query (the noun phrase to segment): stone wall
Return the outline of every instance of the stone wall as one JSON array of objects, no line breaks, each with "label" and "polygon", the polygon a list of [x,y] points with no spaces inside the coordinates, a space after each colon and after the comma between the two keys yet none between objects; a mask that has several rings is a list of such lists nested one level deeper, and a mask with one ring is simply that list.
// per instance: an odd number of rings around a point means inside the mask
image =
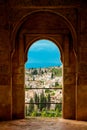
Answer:
[{"label": "stone wall", "polygon": [[52,40],[57,44],[61,51],[61,54],[63,65],[63,118],[68,119],[87,120],[87,108],[86,110],[87,102],[86,104],[87,96],[87,62],[86,58],[87,52],[87,46],[86,42],[87,32],[87,19],[86,15],[87,13],[86,4],[81,1],[77,0],[66,0],[68,1],[60,0],[38,0],[37,2],[34,0],[25,0],[27,1],[21,0],[17,1],[13,0],[9,0],[9,2],[4,0],[0,0],[0,120],[9,120],[13,119],[24,118],[24,65],[26,58],[27,50],[34,41],[43,38],[47,39]]},{"label": "stone wall", "polygon": [[87,10],[84,6],[84,10],[82,7],[80,10],[80,21],[81,19],[80,24],[81,28],[79,30],[79,36],[78,51],[78,79],[77,94],[77,119],[80,120],[87,120],[87,108],[86,110],[87,106],[87,101],[86,103],[87,99],[87,20],[86,13],[87,15]]},{"label": "stone wall", "polygon": [[11,47],[10,45],[9,32],[7,24],[8,23],[8,19],[6,15],[7,11],[6,13],[6,6],[3,1],[2,3],[1,1],[0,6],[0,120],[6,120],[11,119],[12,109],[11,111],[12,105],[12,93],[11,78],[12,74],[11,73],[11,60],[10,47]]}]

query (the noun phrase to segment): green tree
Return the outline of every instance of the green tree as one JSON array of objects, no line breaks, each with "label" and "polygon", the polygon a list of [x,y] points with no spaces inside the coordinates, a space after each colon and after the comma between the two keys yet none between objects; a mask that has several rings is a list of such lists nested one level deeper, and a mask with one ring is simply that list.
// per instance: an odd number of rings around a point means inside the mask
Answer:
[{"label": "green tree", "polygon": [[62,104],[58,104],[58,102],[55,106],[55,110],[58,109],[60,113],[62,110]]},{"label": "green tree", "polygon": [[51,99],[50,92],[47,96],[47,109],[50,110],[50,105],[51,107],[50,101],[51,103]]},{"label": "green tree", "polygon": [[56,108],[56,110],[55,117],[59,117],[60,113],[58,108]]},{"label": "green tree", "polygon": [[59,83],[57,82],[55,82],[55,87],[59,87]]},{"label": "green tree", "polygon": [[59,68],[53,68],[52,70],[52,74],[53,72],[55,76],[62,76],[62,68],[58,67]]},{"label": "green tree", "polygon": [[51,77],[52,80],[54,76],[54,75],[52,72]]},{"label": "green tree", "polygon": [[41,74],[44,74],[43,70],[42,69]]},{"label": "green tree", "polygon": [[36,92],[34,95],[34,100],[37,105],[37,99],[38,97]]},{"label": "green tree", "polygon": [[47,117],[47,112],[45,108],[43,108],[41,114],[42,117]]},{"label": "green tree", "polygon": [[37,75],[38,74],[37,69],[35,69],[32,71],[32,75]]},{"label": "green tree", "polygon": [[40,101],[39,108],[41,112],[43,108],[46,108],[46,99],[43,91],[40,95],[39,103]]},{"label": "green tree", "polygon": [[29,110],[29,114],[31,114],[33,112],[34,108],[34,102],[32,97],[30,100],[29,108],[28,112]]},{"label": "green tree", "polygon": [[39,109],[39,95],[38,97],[37,93],[35,93],[34,98],[35,103],[38,107]]},{"label": "green tree", "polygon": [[32,117],[36,117],[37,115],[37,110],[34,110],[31,114]]}]

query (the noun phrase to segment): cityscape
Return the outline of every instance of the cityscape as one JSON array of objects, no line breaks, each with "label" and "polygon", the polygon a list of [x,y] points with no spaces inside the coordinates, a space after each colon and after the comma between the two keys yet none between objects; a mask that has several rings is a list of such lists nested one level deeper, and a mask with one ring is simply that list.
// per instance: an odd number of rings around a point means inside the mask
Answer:
[{"label": "cityscape", "polygon": [[57,116],[61,116],[62,112],[62,85],[63,81],[62,74],[62,66],[60,67],[53,67],[43,68],[39,68],[25,69],[25,112],[26,116]]}]

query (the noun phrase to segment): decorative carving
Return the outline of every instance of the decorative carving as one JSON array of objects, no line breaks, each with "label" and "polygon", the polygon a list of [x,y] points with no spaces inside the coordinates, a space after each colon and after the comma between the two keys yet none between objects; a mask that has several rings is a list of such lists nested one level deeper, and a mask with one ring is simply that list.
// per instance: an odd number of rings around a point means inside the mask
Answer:
[{"label": "decorative carving", "polygon": [[4,64],[3,64],[1,65],[0,66],[0,74],[7,74],[9,71],[9,66]]},{"label": "decorative carving", "polygon": [[78,84],[81,85],[87,85],[87,76],[86,75],[83,75],[79,76],[78,80]]},{"label": "decorative carving", "polygon": [[75,79],[76,75],[74,74],[68,74],[64,76],[64,84],[75,84],[75,80],[76,78]]},{"label": "decorative carving", "polygon": [[[15,23],[12,25],[12,24],[9,26],[13,26],[13,29],[16,22],[17,21],[23,17],[25,15],[30,13],[28,12],[33,12],[31,11],[36,9],[31,9],[33,10],[29,9],[30,7],[30,5],[28,9],[26,6],[28,5],[24,6],[26,7],[26,9],[21,7],[20,5],[20,7],[15,9],[16,8],[13,8],[10,10],[9,17],[11,23]],[[77,11],[76,10],[72,8],[70,9],[66,8],[66,12],[64,8],[60,9],[61,8],[55,10],[55,11],[61,14],[67,18],[72,24],[76,29],[77,27]],[[56,29],[59,28],[61,28],[61,24],[58,24],[59,23],[57,22],[57,26],[55,25],[57,27],[54,31],[53,29],[53,33],[55,33],[57,31],[58,35],[60,33],[59,29]],[[66,33],[67,29],[63,27],[63,30],[62,28],[63,31],[61,31]],[[34,33],[33,32],[29,31],[31,33],[29,34]],[[38,33],[36,32],[38,31],[35,32],[35,29],[34,32],[35,33]],[[63,22],[58,22],[61,23]],[[36,28],[38,27],[37,25]],[[48,25],[49,27],[49,24]]]},{"label": "decorative carving", "polygon": [[12,5],[17,6],[21,5],[22,6],[42,6],[40,5],[45,6],[54,6],[61,5],[72,4],[70,3],[75,4],[73,3],[78,4],[79,0],[75,1],[75,2],[72,0],[73,1],[69,0],[71,1],[67,0],[66,1],[64,0],[36,0],[38,1],[33,0],[29,0],[23,1],[25,0],[21,0],[15,1],[15,0],[11,2]]},{"label": "decorative carving", "polygon": [[79,72],[83,73],[87,73],[87,64],[84,63],[80,63],[79,68]]},{"label": "decorative carving", "polygon": [[[0,37],[1,35],[0,40],[0,52],[3,51],[6,53],[6,50],[8,54],[8,52],[7,47],[9,50],[8,40],[7,42],[8,38],[7,39],[8,36],[7,35],[0,32]],[[5,32],[4,31],[4,33],[5,33]]]},{"label": "decorative carving", "polygon": [[[2,51],[0,50],[0,61],[2,64],[4,61],[5,63],[8,62],[9,59],[9,54],[4,51]],[[1,49],[1,48],[0,48]]]},{"label": "decorative carving", "polygon": [[23,93],[24,88],[24,84],[14,84],[13,86],[14,90],[19,92],[20,89]]},{"label": "decorative carving", "polygon": [[19,66],[21,67],[14,67],[13,69],[13,73],[18,74],[18,73],[23,74],[24,70],[24,66]]},{"label": "decorative carving", "polygon": [[10,83],[10,79],[7,75],[3,75],[1,76],[0,77],[0,85],[9,85]]},{"label": "decorative carving", "polygon": [[80,61],[87,62],[87,52],[82,52],[80,55]]},{"label": "decorative carving", "polygon": [[[87,64],[86,61],[87,63],[87,48],[86,47],[82,49],[82,46],[79,50],[79,58],[80,62],[83,62]],[[83,66],[84,66],[84,65],[83,64]]]},{"label": "decorative carving", "polygon": [[87,33],[87,20],[86,13],[87,15],[87,10],[83,10],[82,14],[81,15],[81,33],[84,33],[82,34]]},{"label": "decorative carving", "polygon": [[23,84],[24,82],[24,75],[22,74],[15,74],[13,77],[13,84]]},{"label": "decorative carving", "polygon": [[72,24],[76,29],[77,27],[77,20],[78,10],[73,8],[68,9],[70,8],[66,8],[66,10],[65,12],[65,8],[61,8],[63,9],[57,9],[57,12],[61,14],[67,18]]},{"label": "decorative carving", "polygon": [[86,47],[87,49],[87,33],[84,34],[81,34],[81,38],[80,43],[81,48],[84,47],[83,51]]}]

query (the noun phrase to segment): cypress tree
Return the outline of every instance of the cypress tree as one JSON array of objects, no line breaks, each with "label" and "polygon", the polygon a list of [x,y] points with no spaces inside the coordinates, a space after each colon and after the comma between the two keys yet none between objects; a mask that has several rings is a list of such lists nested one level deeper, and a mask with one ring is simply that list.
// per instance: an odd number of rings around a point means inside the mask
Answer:
[{"label": "cypress tree", "polygon": [[34,109],[34,105],[33,102],[34,104],[33,98],[30,99],[29,110],[28,109],[29,113],[32,113]]},{"label": "cypress tree", "polygon": [[47,103],[47,109],[50,110],[51,103],[50,105],[51,99],[50,95],[49,93],[47,97],[47,101],[48,105]]}]

